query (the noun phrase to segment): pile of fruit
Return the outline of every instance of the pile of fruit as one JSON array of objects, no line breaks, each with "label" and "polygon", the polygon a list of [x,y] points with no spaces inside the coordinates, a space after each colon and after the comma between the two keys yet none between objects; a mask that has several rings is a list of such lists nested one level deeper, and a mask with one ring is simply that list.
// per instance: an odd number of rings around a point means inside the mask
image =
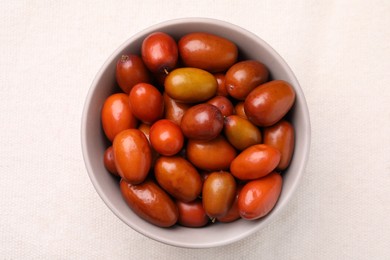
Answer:
[{"label": "pile of fruit", "polygon": [[120,178],[120,190],[129,207],[140,217],[160,227],[168,227],[177,224],[189,227],[200,227],[216,222],[231,222],[240,218],[251,220],[262,218],[270,212],[277,202],[282,189],[282,173],[289,165],[294,151],[294,128],[286,118],[295,100],[295,91],[289,83],[281,80],[271,80],[269,70],[261,61],[240,59],[238,47],[228,39],[209,33],[190,33],[176,40],[166,33],[154,32],[143,40],[140,53],[125,53],[118,59],[116,69],[116,81],[121,90],[107,98],[102,107],[101,120],[104,133],[111,144],[105,152],[103,161],[107,170]]}]

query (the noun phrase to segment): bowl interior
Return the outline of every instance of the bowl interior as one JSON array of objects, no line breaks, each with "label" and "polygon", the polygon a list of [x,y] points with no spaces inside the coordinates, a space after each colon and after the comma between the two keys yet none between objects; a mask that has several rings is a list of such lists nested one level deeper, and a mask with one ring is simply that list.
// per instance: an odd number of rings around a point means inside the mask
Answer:
[{"label": "bowl interior", "polygon": [[[304,96],[297,80],[291,70],[281,57],[265,42],[253,34],[237,26],[217,20],[200,18],[189,18],[168,21],[151,27],[133,36],[118,48],[109,58],[95,77],[87,97],[83,112],[81,140],[84,159],[90,178],[98,193],[110,209],[123,221],[135,230],[151,238],[164,243],[180,247],[201,248],[218,246],[228,244],[239,240],[262,228],[273,218],[277,215],[290,199],[302,175],[308,157],[310,141],[310,126],[308,110]],[[127,206],[120,193],[118,180],[112,177],[105,169],[103,163],[103,154],[108,144],[104,136],[101,125],[100,116],[101,107],[105,99],[111,94],[118,91],[115,81],[115,70],[116,62],[122,53],[140,53],[140,47],[143,39],[150,33],[156,31],[163,31],[178,39],[184,34],[199,31],[213,33],[229,39],[237,44],[241,57],[254,59],[262,62],[269,68],[272,78],[285,80],[294,86],[296,93],[296,101],[289,115],[291,121],[295,128],[296,136],[296,144],[292,162],[288,169],[284,173],[283,189],[277,204],[270,214],[260,220],[254,221],[239,220],[228,224],[219,223],[196,229],[177,226],[167,229],[157,227],[141,219]]]}]

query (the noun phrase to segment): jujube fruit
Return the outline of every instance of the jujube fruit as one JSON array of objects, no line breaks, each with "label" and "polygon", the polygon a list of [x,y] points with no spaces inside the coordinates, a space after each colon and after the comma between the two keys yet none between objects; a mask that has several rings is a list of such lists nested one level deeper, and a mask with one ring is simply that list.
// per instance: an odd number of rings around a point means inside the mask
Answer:
[{"label": "jujube fruit", "polygon": [[195,67],[203,69],[213,73],[225,71],[236,62],[238,55],[238,50],[236,45],[228,39],[213,34],[198,32],[200,33],[191,33],[184,36],[180,39],[178,44],[179,52],[185,66],[191,67]]},{"label": "jujube fruit", "polygon": [[122,179],[120,182],[120,189],[123,197],[130,208],[140,217],[155,225],[162,227],[169,227],[174,225],[178,219],[178,211],[177,207],[173,201],[157,184],[150,180],[148,180],[138,185],[131,184]]},{"label": "jujube fruit", "polygon": [[263,84],[257,87],[249,93],[245,100],[244,107],[246,115],[250,121],[259,126],[270,126],[276,123],[284,117],[291,108],[294,103],[295,99],[295,92],[290,84],[285,81],[279,80],[274,80]]}]

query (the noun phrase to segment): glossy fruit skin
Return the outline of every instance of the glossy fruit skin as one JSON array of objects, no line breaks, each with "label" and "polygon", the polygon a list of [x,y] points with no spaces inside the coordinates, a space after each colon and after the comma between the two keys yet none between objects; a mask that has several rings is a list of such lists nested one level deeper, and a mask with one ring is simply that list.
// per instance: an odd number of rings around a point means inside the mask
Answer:
[{"label": "glossy fruit skin", "polygon": [[265,216],[273,209],[277,202],[281,192],[282,186],[282,178],[277,172],[272,172],[272,173],[262,178],[256,180],[250,181],[243,187],[240,193],[238,200],[238,207],[241,218],[245,219],[250,220],[258,219]]},{"label": "glossy fruit skin", "polygon": [[232,161],[233,161],[237,154],[235,148],[221,135],[209,141],[204,141],[189,139],[187,143],[186,155],[188,160],[195,166],[200,169],[208,171],[228,170]]},{"label": "glossy fruit skin", "polygon": [[294,128],[291,123],[285,120],[282,120],[272,126],[264,128],[264,144],[272,146],[278,149],[281,153],[281,159],[276,169],[281,171],[286,169],[289,165],[291,161],[294,149],[295,141],[295,137]]},{"label": "glossy fruit skin", "polygon": [[243,150],[253,145],[262,143],[262,138],[260,130],[248,120],[236,115],[232,115],[224,118],[224,133],[227,139],[235,148],[239,150]]},{"label": "glossy fruit skin", "polygon": [[146,180],[142,183],[138,185],[131,184],[122,179],[120,182],[120,188],[122,195],[130,208],[141,218],[159,227],[168,227],[172,226],[177,222],[178,216],[178,210],[175,203],[172,200],[157,184],[150,180]]},{"label": "glossy fruit skin", "polygon": [[152,147],[159,153],[166,156],[171,156],[177,154],[183,147],[184,141],[184,137],[182,132],[179,126],[173,122],[167,119],[162,119],[152,124],[149,135]]},{"label": "glossy fruit skin", "polygon": [[216,218],[220,222],[227,223],[232,222],[240,218],[240,215],[238,207],[238,199],[241,189],[242,191],[243,186],[242,184],[238,184],[236,188],[236,192],[233,203],[232,204],[228,211],[224,216]]},{"label": "glossy fruit skin", "polygon": [[236,193],[236,183],[234,177],[228,172],[220,171],[211,173],[204,183],[202,192],[202,196],[203,206],[205,210],[207,215],[211,218],[217,218],[226,215],[230,208],[234,200]]},{"label": "glossy fruit skin", "polygon": [[269,72],[265,65],[257,61],[251,60],[246,60],[237,63],[230,67],[225,76],[225,82],[227,90],[229,95],[239,100],[244,100],[249,93],[257,86],[268,81],[269,76]]},{"label": "glossy fruit skin", "polygon": [[253,123],[259,126],[270,126],[276,123],[284,117],[291,108],[294,103],[295,99],[295,92],[291,85],[285,81],[279,80],[274,80],[261,85],[257,87],[249,94],[245,100],[244,106],[245,112],[249,120]]},{"label": "glossy fruit skin", "polygon": [[195,103],[205,101],[209,99],[215,95],[218,87],[218,85],[214,75],[204,70],[196,68],[190,68],[186,67],[176,69],[169,73],[165,80],[165,91],[170,97],[179,102],[186,103]]},{"label": "glossy fruit skin", "polygon": [[131,109],[129,105],[129,100],[127,95],[123,93],[117,93],[108,97],[105,101],[102,108],[101,117],[103,129],[106,136],[111,142],[113,141],[115,136],[120,132],[126,129],[135,128],[137,127],[138,121],[133,114]]},{"label": "glossy fruit skin", "polygon": [[178,44],[179,52],[184,64],[189,67],[194,67],[203,69],[213,73],[225,71],[237,61],[238,51],[237,46],[232,42],[222,37],[211,34],[198,32],[200,33],[191,33],[184,36],[179,40]]},{"label": "glossy fruit skin", "polygon": [[245,119],[248,119],[245,113],[244,106],[244,102],[242,101],[240,102],[238,102],[235,106],[234,111],[235,109],[235,114]]},{"label": "glossy fruit skin", "polygon": [[163,95],[159,92],[157,88],[150,84],[144,83],[140,83],[135,85],[130,92],[129,96],[129,100],[130,106],[134,115],[140,120],[144,123],[151,124],[163,117],[164,109]]},{"label": "glossy fruit skin", "polygon": [[115,176],[119,177],[119,175],[115,165],[115,161],[113,152],[113,148],[114,147],[110,146],[105,150],[104,154],[104,158],[103,160],[105,168],[112,174]]},{"label": "glossy fruit skin", "polygon": [[272,172],[276,167],[279,163],[281,155],[278,149],[268,145],[262,144],[258,144],[249,147],[240,153],[232,162],[230,166],[230,170],[233,176],[241,180],[251,180],[255,179],[260,178]]},{"label": "glossy fruit skin", "polygon": [[116,80],[120,88],[127,94],[129,94],[133,86],[137,84],[142,82],[147,83],[151,83],[151,78],[150,74],[142,60],[138,55],[130,54],[123,54],[117,62],[116,67]]},{"label": "glossy fruit skin", "polygon": [[183,226],[190,227],[202,227],[208,224],[209,220],[210,220],[205,211],[203,207],[202,201],[200,199],[196,199],[196,200],[189,202],[176,201],[176,205],[179,211],[179,214],[178,223]]},{"label": "glossy fruit skin", "polygon": [[184,114],[191,106],[191,105],[183,103],[177,102],[164,92],[163,94],[164,102],[165,109],[164,110],[165,115],[164,116],[165,118],[170,120],[180,126],[182,118]]},{"label": "glossy fruit skin", "polygon": [[185,202],[189,202],[194,200],[200,195],[202,188],[202,181],[200,176],[198,172],[194,166],[189,162],[185,159],[179,156],[160,156],[155,163],[154,172],[157,181],[162,188],[171,195],[175,198],[181,201]]},{"label": "glossy fruit skin", "polygon": [[113,144],[113,148],[116,168],[120,176],[128,182],[132,184],[138,184],[144,181],[147,176],[149,171],[151,167],[152,159],[152,154],[150,146],[148,141],[144,133],[137,129],[128,129],[119,133],[115,138]]},{"label": "glossy fruit skin", "polygon": [[234,107],[232,103],[227,97],[221,96],[215,96],[215,97],[207,101],[207,103],[215,106],[219,109],[224,117],[226,117],[232,115],[234,112]]},{"label": "glossy fruit skin", "polygon": [[187,138],[199,140],[210,140],[214,138],[220,134],[223,128],[223,116],[220,110],[216,107],[210,104],[203,103],[191,107],[186,111],[182,118],[180,126],[184,134]]},{"label": "glossy fruit skin", "polygon": [[213,75],[216,78],[218,86],[216,95],[219,96],[223,96],[227,97],[228,95],[227,88],[226,90],[225,78],[225,74],[221,73],[217,73]]},{"label": "glossy fruit skin", "polygon": [[170,71],[176,66],[178,59],[178,50],[177,45],[174,39],[169,35],[165,33],[161,32],[154,32],[147,36],[144,40],[141,47],[142,58],[146,66],[151,72],[156,73],[161,73],[165,71]]}]

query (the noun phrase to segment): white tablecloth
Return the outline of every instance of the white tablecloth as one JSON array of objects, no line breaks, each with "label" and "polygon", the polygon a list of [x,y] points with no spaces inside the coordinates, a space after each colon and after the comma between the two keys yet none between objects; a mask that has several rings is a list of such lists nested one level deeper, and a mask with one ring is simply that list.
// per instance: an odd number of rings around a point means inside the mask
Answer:
[{"label": "white tablecloth", "polygon": [[[9,259],[240,259],[390,259],[390,8],[389,0],[353,1],[344,0],[330,1],[248,1],[198,0],[193,2],[180,0],[160,1],[34,1],[0,1],[0,258]],[[300,82],[309,106],[312,126],[312,142],[310,158],[302,182],[287,209],[268,227],[242,241],[219,248],[195,250],[171,247],[149,239],[132,230],[117,218],[105,205],[94,190],[85,169],[80,147],[80,125],[83,103],[95,74],[111,53],[131,35],[153,24],[170,19],[194,16],[216,18],[239,25],[255,33],[273,46],[290,65]]]}]

